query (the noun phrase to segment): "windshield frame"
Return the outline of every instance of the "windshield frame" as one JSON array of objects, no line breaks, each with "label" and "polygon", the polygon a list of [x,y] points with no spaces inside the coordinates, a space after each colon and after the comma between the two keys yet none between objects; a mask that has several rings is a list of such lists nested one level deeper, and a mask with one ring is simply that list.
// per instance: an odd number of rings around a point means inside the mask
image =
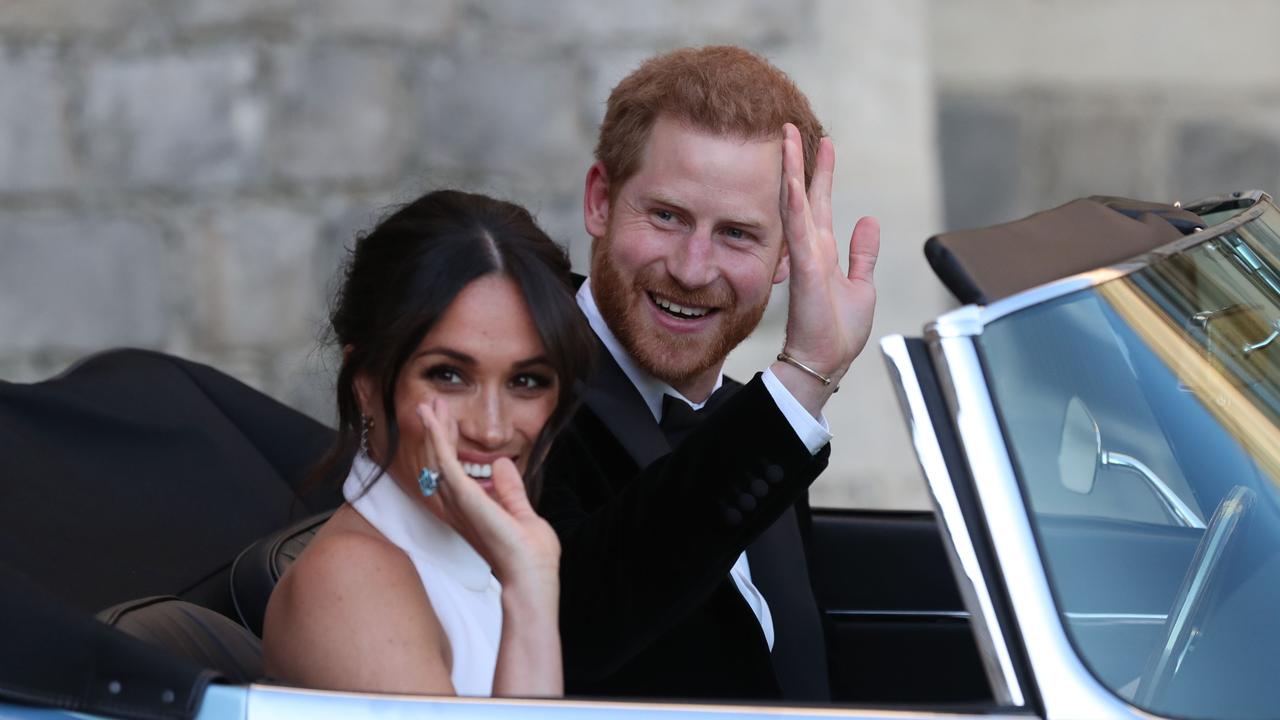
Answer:
[{"label": "windshield frame", "polygon": [[[960,440],[989,540],[993,540],[1000,579],[985,579],[993,586],[1002,579],[1004,587],[990,587],[991,592],[1005,592],[1034,677],[1034,684],[1047,716],[1104,717],[1152,717],[1150,712],[1137,708],[1104,685],[1085,664],[1066,629],[1047,575],[1041,544],[1032,525],[1030,509],[988,381],[978,340],[987,325],[1008,315],[1134,273],[1169,256],[1219,237],[1257,218],[1276,206],[1266,193],[1254,192],[1241,199],[1255,202],[1227,220],[1122,263],[1065,278],[1030,289],[985,306],[968,305],[941,316],[925,328],[925,340],[942,383],[951,420]],[[941,518],[951,535],[970,532]]]},{"label": "windshield frame", "polygon": [[1141,270],[1168,257],[1227,233],[1261,216],[1270,208],[1276,207],[1270,195],[1260,190],[1242,194],[1242,199],[1253,199],[1253,204],[1227,220],[1120,263],[1066,277],[1020,292],[987,305],[967,305],[942,315],[925,327],[925,340],[947,337],[971,337],[981,334],[986,326],[1006,316],[1075,292],[1094,287]]}]

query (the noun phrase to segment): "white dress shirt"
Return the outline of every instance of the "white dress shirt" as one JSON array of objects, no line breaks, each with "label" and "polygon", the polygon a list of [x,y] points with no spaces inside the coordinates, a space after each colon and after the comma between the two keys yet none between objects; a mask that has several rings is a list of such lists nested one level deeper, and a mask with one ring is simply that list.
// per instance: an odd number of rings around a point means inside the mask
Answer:
[{"label": "white dress shirt", "polygon": [[[639,392],[656,420],[660,420],[663,394],[670,395],[689,404],[695,410],[700,409],[706,402],[694,403],[669,385],[645,372],[623,347],[604,320],[594,299],[588,278],[577,291],[576,300],[590,325],[612,357]],[[815,454],[830,441],[831,435],[824,416],[818,421],[797,401],[770,369],[766,369],[761,376],[767,390],[788,422],[811,454]],[[730,571],[730,576],[759,621],[770,650],[774,645],[774,630],[771,613],[764,597],[752,582],[747,556],[743,551]],[[723,385],[722,372],[714,383],[713,392]]]}]

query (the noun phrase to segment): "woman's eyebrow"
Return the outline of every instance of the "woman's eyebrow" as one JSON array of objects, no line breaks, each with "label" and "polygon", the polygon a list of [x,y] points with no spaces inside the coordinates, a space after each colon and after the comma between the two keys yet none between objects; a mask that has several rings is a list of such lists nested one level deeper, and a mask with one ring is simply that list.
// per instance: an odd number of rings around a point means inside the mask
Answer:
[{"label": "woman's eyebrow", "polygon": [[476,360],[471,356],[456,350],[445,347],[433,347],[416,352],[412,359],[416,360],[418,358],[433,354],[437,354],[444,355],[464,364],[472,365],[476,364]]},{"label": "woman's eyebrow", "polygon": [[513,368],[520,369],[538,365],[551,365],[550,361],[544,354],[531,358],[519,361],[513,364]]}]

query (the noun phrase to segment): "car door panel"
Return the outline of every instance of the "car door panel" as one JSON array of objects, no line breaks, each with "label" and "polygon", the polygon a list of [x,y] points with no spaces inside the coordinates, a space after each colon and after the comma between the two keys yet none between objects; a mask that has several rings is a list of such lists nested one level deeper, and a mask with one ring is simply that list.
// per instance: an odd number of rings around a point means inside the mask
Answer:
[{"label": "car door panel", "polygon": [[932,512],[814,510],[811,540],[811,572],[820,608],[824,611],[833,697],[837,701],[863,703],[949,703],[990,702],[991,696],[965,611]]}]

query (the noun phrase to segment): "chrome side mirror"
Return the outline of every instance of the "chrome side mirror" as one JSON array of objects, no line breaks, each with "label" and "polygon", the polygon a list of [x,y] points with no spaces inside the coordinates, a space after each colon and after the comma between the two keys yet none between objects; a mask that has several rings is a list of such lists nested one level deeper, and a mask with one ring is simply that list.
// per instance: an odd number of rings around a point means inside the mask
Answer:
[{"label": "chrome side mirror", "polygon": [[1123,469],[1140,476],[1172,521],[1179,526],[1204,529],[1204,522],[1153,470],[1136,458],[1122,453],[1103,449],[1100,429],[1085,403],[1076,395],[1067,403],[1057,461],[1061,482],[1066,489],[1081,494],[1092,493],[1099,470],[1105,466]]},{"label": "chrome side mirror", "polygon": [[1067,489],[1080,494],[1089,494],[1092,490],[1103,456],[1099,427],[1083,401],[1074,395],[1069,402],[1066,409],[1057,461],[1060,480]]}]

